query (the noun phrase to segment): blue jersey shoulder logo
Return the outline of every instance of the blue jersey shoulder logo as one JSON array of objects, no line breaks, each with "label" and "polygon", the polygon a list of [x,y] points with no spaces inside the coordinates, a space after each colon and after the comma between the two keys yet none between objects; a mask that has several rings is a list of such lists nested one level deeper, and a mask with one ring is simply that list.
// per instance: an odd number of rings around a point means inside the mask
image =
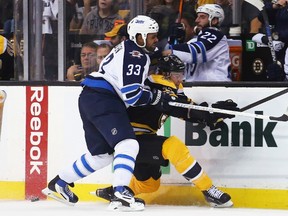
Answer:
[{"label": "blue jersey shoulder logo", "polygon": [[140,58],[144,55],[139,52],[140,51],[132,50],[134,51],[130,52],[131,56],[134,57]]}]

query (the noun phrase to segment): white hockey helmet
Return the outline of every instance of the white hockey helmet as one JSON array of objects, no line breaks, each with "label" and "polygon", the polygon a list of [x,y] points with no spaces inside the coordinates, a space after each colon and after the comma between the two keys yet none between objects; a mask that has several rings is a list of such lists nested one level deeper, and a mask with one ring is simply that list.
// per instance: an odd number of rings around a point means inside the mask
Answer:
[{"label": "white hockey helmet", "polygon": [[211,22],[213,19],[214,18],[218,18],[218,25],[219,25],[223,22],[224,18],[225,17],[224,12],[221,6],[217,4],[205,4],[203,5],[198,7],[196,11],[196,15],[198,13],[204,13],[208,15],[209,17],[208,19],[209,21],[211,27]]},{"label": "white hockey helmet", "polygon": [[[135,42],[137,45],[138,46],[142,48],[146,46],[146,42],[147,34],[150,33],[157,33],[159,30],[159,26],[157,22],[153,19],[147,16],[143,15],[138,15],[129,22],[127,27],[127,31],[129,35],[129,39]],[[144,45],[142,46],[138,45],[136,41],[136,36],[137,34],[141,34],[144,41]]]}]

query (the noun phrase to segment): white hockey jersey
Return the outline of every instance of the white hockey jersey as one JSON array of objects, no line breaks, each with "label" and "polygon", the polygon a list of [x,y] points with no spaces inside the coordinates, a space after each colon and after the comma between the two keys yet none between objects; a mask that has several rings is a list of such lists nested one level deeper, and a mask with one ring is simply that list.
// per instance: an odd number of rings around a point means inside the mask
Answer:
[{"label": "white hockey jersey", "polygon": [[197,37],[192,39],[185,44],[171,45],[172,53],[178,56],[182,61],[186,63],[185,82],[198,81],[231,81],[231,69],[229,53],[229,46],[227,42],[227,37],[221,32],[218,29],[211,27],[202,30]]},{"label": "white hockey jersey", "polygon": [[[99,67],[99,72],[93,72],[87,76],[81,84],[90,87],[99,87],[99,80],[104,80],[108,82],[123,101],[127,106],[136,106],[148,104],[150,101],[151,94],[150,90],[144,88],[144,82],[148,75],[150,60],[149,56],[145,53],[143,49],[138,47],[132,40],[127,40],[122,42],[113,48],[109,54],[104,58]],[[105,85],[101,87],[106,88]]]}]

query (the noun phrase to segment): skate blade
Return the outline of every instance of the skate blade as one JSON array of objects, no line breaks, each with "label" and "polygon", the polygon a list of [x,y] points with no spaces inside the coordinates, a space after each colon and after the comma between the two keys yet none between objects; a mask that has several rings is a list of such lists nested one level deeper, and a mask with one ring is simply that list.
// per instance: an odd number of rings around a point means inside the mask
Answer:
[{"label": "skate blade", "polygon": [[209,203],[211,207],[218,208],[226,208],[233,207],[233,203],[230,199],[229,201],[223,204],[218,204],[210,202],[211,203]]},{"label": "skate blade", "polygon": [[110,211],[121,211],[126,212],[143,211],[145,209],[145,205],[142,203],[136,202],[132,204],[129,205],[131,206],[126,206],[122,205],[122,203],[117,201],[115,202],[110,202],[110,203],[107,209]]},{"label": "skate blade", "polygon": [[57,193],[53,191],[48,188],[46,188],[42,190],[42,193],[48,197],[49,197],[57,201],[65,204],[69,206],[74,206],[75,204],[76,203],[72,203],[59,196],[58,195]]}]

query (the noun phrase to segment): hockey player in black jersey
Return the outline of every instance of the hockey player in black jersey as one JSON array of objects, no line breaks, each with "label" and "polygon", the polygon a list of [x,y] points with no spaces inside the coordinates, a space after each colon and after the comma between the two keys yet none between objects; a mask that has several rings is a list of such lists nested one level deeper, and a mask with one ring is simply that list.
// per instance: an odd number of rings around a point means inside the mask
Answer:
[{"label": "hockey player in black jersey", "polygon": [[[215,128],[215,124],[219,124],[223,119],[235,117],[225,114],[211,113],[203,111],[194,110],[190,110],[183,108],[170,107],[167,101],[163,100],[161,107],[150,106],[136,107],[132,107],[128,108],[128,113],[139,144],[139,151],[136,162],[132,179],[129,186],[135,194],[155,192],[159,187],[160,183],[161,171],[160,166],[167,166],[169,161],[182,176],[201,190],[207,202],[214,207],[231,207],[233,203],[229,194],[223,192],[213,185],[212,181],[189,151],[185,144],[180,139],[175,136],[167,137],[157,135],[157,131],[163,124],[169,115],[193,122],[202,122],[207,124],[211,128]],[[184,69],[184,64],[175,54],[161,58],[158,62],[159,74],[150,75],[145,83],[153,90],[158,89],[176,97],[178,101],[182,100],[183,103],[195,103],[184,94],[182,85]],[[232,110],[238,110],[237,104],[230,100],[225,101],[220,101],[211,105],[214,107]],[[112,193],[112,187],[110,187],[96,190],[96,195],[109,201]],[[199,105],[209,105],[205,102]]]}]

